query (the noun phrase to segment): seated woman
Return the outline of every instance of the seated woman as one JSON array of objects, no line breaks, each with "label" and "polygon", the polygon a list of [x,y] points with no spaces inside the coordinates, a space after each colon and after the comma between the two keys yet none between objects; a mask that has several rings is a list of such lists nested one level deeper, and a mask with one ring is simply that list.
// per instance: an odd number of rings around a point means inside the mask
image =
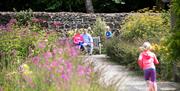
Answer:
[{"label": "seated woman", "polygon": [[82,49],[83,47],[82,43],[83,45],[83,38],[81,34],[80,34],[78,30],[77,30],[75,35],[73,37],[73,42],[77,47],[78,45],[79,49]]}]

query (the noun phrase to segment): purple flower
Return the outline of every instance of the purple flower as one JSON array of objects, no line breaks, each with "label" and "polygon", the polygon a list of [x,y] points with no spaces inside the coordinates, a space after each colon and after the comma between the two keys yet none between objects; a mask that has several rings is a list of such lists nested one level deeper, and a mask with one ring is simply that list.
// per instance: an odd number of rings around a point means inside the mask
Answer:
[{"label": "purple flower", "polygon": [[58,21],[54,21],[51,25],[55,27],[63,25],[62,24],[62,23]]},{"label": "purple flower", "polygon": [[12,24],[14,24],[18,21],[15,19],[10,19],[9,23]]},{"label": "purple flower", "polygon": [[45,42],[39,42],[38,44],[38,48],[42,49],[46,47],[46,46]]},{"label": "purple flower", "polygon": [[6,27],[4,25],[0,25],[0,30],[6,30]]},{"label": "purple flower", "polygon": [[61,78],[65,80],[66,81],[70,80],[69,79],[68,75],[64,73],[62,73]]},{"label": "purple flower", "polygon": [[36,56],[32,58],[33,63],[37,65],[39,63],[40,59],[40,57]]},{"label": "purple flower", "polygon": [[52,53],[48,51],[49,52],[44,53],[44,55],[43,55],[46,60],[49,60],[47,59],[52,58]]},{"label": "purple flower", "polygon": [[77,50],[75,49],[77,48],[72,47],[74,48],[70,48],[70,55],[73,56],[77,56],[78,54]]},{"label": "purple flower", "polygon": [[35,18],[32,18],[32,22],[36,22],[35,23],[39,22],[39,19]]},{"label": "purple flower", "polygon": [[44,23],[48,21],[44,19],[43,19],[39,18],[41,19],[37,19],[40,21],[37,22]]},{"label": "purple flower", "polygon": [[90,67],[86,67],[86,74],[89,75],[91,74],[92,70]]},{"label": "purple flower", "polygon": [[54,48],[53,50],[53,54],[55,54],[59,51],[58,50]]},{"label": "purple flower", "polygon": [[57,67],[59,65],[58,61],[54,60],[55,61],[52,61],[50,65],[52,66],[50,67]]},{"label": "purple flower", "polygon": [[67,72],[70,73],[72,72],[72,63],[67,61],[66,61],[65,65],[66,63]]},{"label": "purple flower", "polygon": [[80,65],[78,65],[77,71],[79,76],[81,76],[85,74],[84,67]]},{"label": "purple flower", "polygon": [[10,23],[6,24],[6,30],[9,31],[13,31],[12,26],[12,25],[13,24]]},{"label": "purple flower", "polygon": [[63,63],[63,59],[62,58],[58,58],[57,60],[59,64]]},{"label": "purple flower", "polygon": [[59,72],[64,72],[64,67],[62,65],[58,66],[59,69],[57,71],[57,72],[61,73]]},{"label": "purple flower", "polygon": [[58,50],[57,48],[57,52],[60,54],[64,53],[63,52],[63,49],[59,48]]}]

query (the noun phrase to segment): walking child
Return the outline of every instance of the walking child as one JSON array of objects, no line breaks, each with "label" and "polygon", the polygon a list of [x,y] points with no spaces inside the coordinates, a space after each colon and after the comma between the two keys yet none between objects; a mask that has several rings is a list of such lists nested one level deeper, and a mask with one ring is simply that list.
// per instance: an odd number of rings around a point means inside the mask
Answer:
[{"label": "walking child", "polygon": [[157,91],[156,75],[156,69],[155,64],[159,64],[159,62],[156,56],[153,52],[150,51],[151,47],[151,44],[148,42],[144,42],[142,46],[140,48],[141,52],[142,51],[139,56],[138,61],[138,63],[141,69],[143,69],[144,73],[144,77],[147,82],[148,90],[149,91]]}]

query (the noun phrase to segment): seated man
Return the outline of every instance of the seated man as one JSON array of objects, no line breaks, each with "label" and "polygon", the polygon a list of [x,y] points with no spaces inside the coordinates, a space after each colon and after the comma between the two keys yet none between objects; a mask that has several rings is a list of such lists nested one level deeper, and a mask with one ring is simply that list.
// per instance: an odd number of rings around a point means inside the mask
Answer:
[{"label": "seated man", "polygon": [[[83,40],[84,41],[83,45],[85,49],[88,54],[92,55],[93,49],[93,39],[91,35],[89,34],[87,29],[84,29],[84,33],[82,34]],[[88,49],[88,47],[89,47],[89,48]]]},{"label": "seated man", "polygon": [[82,43],[83,45],[83,38],[77,29],[75,36],[74,34],[73,39],[73,43],[79,47],[79,49],[82,49],[83,47]]}]

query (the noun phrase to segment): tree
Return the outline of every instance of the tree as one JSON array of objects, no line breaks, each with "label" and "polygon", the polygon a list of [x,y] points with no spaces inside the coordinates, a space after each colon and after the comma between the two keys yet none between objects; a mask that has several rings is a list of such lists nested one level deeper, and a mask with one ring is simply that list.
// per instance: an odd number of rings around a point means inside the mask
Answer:
[{"label": "tree", "polygon": [[94,13],[93,4],[92,5],[92,0],[85,0],[86,12],[89,13]]}]

